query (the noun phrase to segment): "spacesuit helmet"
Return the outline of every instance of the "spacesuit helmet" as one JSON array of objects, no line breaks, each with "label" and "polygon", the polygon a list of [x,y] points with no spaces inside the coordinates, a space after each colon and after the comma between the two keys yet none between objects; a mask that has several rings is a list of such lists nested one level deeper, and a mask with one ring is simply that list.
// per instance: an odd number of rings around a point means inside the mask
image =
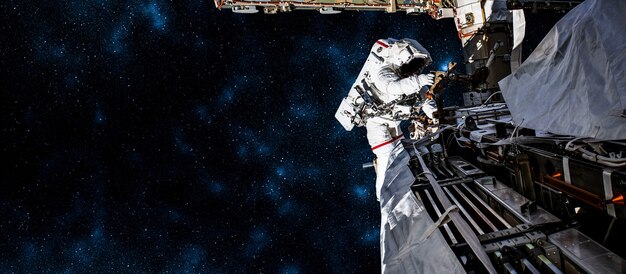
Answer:
[{"label": "spacesuit helmet", "polygon": [[416,41],[412,39],[404,38],[390,46],[388,62],[398,69],[404,78],[413,74],[419,73],[427,66],[431,63],[431,57],[427,50]]}]

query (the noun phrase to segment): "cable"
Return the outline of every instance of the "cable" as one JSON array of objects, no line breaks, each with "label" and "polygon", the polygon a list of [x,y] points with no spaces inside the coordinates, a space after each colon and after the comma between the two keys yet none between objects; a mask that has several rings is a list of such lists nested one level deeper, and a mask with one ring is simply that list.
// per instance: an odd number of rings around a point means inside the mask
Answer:
[{"label": "cable", "polygon": [[568,151],[574,151],[581,147],[583,146],[581,146],[574,148],[570,148],[570,147],[573,143],[573,142],[586,138],[584,137],[577,137],[579,138],[575,138],[571,140],[566,144],[565,149]]},{"label": "cable", "polygon": [[518,134],[517,132],[518,136],[515,136],[516,132],[521,125],[523,124],[524,120],[523,118],[521,122],[521,123],[515,127],[511,134],[510,141],[511,142],[514,144],[513,139],[514,135],[516,138],[519,137],[519,132]]},{"label": "cable", "polygon": [[594,157],[599,160],[608,162],[619,163],[626,163],[626,158],[612,158],[603,156],[589,151],[582,148],[583,147],[577,149],[583,153],[583,155],[587,155],[591,157]]},{"label": "cable", "polygon": [[583,148],[585,145],[572,146],[575,141],[588,139],[584,137],[578,137],[580,138],[575,138],[568,142],[564,148],[568,151],[580,151],[582,157],[588,160],[599,163],[604,164],[611,167],[619,167],[626,166],[626,158],[612,158],[603,156],[593,152],[587,150]]},{"label": "cable", "polygon": [[572,144],[576,141],[586,138],[580,136],[579,138],[575,138],[568,142],[564,148],[568,151],[581,151],[581,157],[587,160],[605,165],[611,167],[622,167],[626,166],[626,158],[612,158],[603,156],[584,149],[584,145],[573,146]]},{"label": "cable", "polygon": [[497,94],[502,93],[501,91],[496,91],[498,92],[495,92],[489,96],[481,106],[482,107],[486,106],[486,105],[489,101],[490,100],[491,100],[493,96]]},{"label": "cable", "polygon": [[582,158],[586,159],[590,161],[598,163],[603,164],[610,167],[622,167],[626,166],[626,162],[618,163],[610,162],[599,159],[593,156],[589,156],[589,155],[583,153],[582,155],[581,153]]}]

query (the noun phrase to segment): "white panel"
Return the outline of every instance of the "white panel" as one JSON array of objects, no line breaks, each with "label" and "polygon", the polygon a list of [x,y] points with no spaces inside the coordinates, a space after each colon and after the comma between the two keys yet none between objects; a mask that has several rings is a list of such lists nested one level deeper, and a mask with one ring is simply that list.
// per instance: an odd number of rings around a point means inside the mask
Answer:
[{"label": "white panel", "polygon": [[569,184],[571,184],[571,178],[569,164],[569,158],[565,157],[563,157],[562,164],[563,162],[563,167],[564,181]]},{"label": "white panel", "polygon": [[480,0],[457,0],[457,7],[462,7],[466,5],[477,3],[480,3]]},{"label": "white panel", "polygon": [[519,10],[512,10],[513,20],[513,49],[511,55],[511,70],[513,74],[521,64],[521,60],[522,44],[525,34],[525,28],[526,24],[523,10],[519,9]]},{"label": "white panel", "polygon": [[[605,200],[609,200],[614,197],[613,196],[611,177],[612,171],[603,170],[603,183],[605,196]],[[607,206],[607,214],[613,217],[616,217],[615,208],[614,204],[610,204],[608,205]]]}]

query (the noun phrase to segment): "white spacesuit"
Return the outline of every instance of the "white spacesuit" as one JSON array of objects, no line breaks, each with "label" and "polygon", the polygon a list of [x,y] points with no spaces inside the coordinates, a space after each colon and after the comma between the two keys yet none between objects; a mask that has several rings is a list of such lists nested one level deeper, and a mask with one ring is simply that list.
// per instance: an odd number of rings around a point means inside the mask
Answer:
[{"label": "white spacesuit", "polygon": [[367,60],[352,89],[348,95],[342,102],[335,116],[347,130],[351,130],[354,125],[366,127],[368,141],[376,157],[376,195],[379,200],[391,151],[399,142],[404,137],[399,125],[401,121],[408,118],[412,109],[416,105],[403,105],[403,100],[420,93],[423,101],[418,107],[429,117],[433,119],[433,113],[436,109],[435,101],[425,99],[426,87],[433,84],[434,74],[419,74],[431,61],[430,54],[417,41],[410,39],[379,39],[374,45]]},{"label": "white spacesuit", "polygon": [[[415,40],[405,38],[391,45],[389,51],[389,57],[383,65],[371,70],[371,81],[374,86],[373,90],[376,96],[385,103],[389,103],[407,96],[421,92],[426,93],[426,87],[433,84],[434,74],[419,74],[431,61],[430,54]],[[395,105],[396,114],[379,116],[367,120],[366,125],[368,141],[376,157],[376,168],[377,172],[376,185],[376,195],[379,200],[390,153],[403,137],[398,118],[402,116],[397,114],[397,110],[408,115],[409,108],[402,109],[401,105]],[[431,119],[436,108],[434,101],[427,100],[420,107]]]}]

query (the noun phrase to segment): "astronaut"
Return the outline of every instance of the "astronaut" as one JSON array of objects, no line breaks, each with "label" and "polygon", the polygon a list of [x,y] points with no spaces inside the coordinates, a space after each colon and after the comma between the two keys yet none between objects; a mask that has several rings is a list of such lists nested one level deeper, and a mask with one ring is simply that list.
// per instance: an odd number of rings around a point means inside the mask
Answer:
[{"label": "astronaut", "polygon": [[403,134],[400,128],[400,122],[408,118],[417,105],[407,105],[408,99],[418,99],[417,107],[432,119],[436,106],[435,102],[426,98],[427,87],[433,84],[434,74],[420,74],[423,69],[431,63],[431,57],[427,50],[413,39],[402,39],[398,40],[390,38],[376,41],[362,70],[348,95],[342,102],[335,116],[347,130],[351,130],[354,125],[367,127],[367,138],[373,152],[376,156],[375,166],[377,175],[376,182],[376,194],[379,201],[390,154],[393,149],[403,138]]},{"label": "astronaut", "polygon": [[[431,57],[427,50],[414,40],[405,38],[396,42],[390,46],[388,58],[383,65],[371,69],[370,78],[374,95],[385,103],[398,101],[398,104],[394,105],[395,113],[383,115],[368,119],[365,126],[367,130],[367,138],[373,152],[376,156],[376,169],[377,173],[376,184],[376,195],[379,200],[391,151],[403,138],[403,134],[400,128],[400,123],[398,111],[404,114],[408,114],[409,110],[401,105],[401,98],[421,92],[423,98],[428,86],[433,84],[434,74],[420,74],[425,67],[431,63]],[[436,106],[434,101],[425,99],[421,106],[422,111],[432,119]]]}]

